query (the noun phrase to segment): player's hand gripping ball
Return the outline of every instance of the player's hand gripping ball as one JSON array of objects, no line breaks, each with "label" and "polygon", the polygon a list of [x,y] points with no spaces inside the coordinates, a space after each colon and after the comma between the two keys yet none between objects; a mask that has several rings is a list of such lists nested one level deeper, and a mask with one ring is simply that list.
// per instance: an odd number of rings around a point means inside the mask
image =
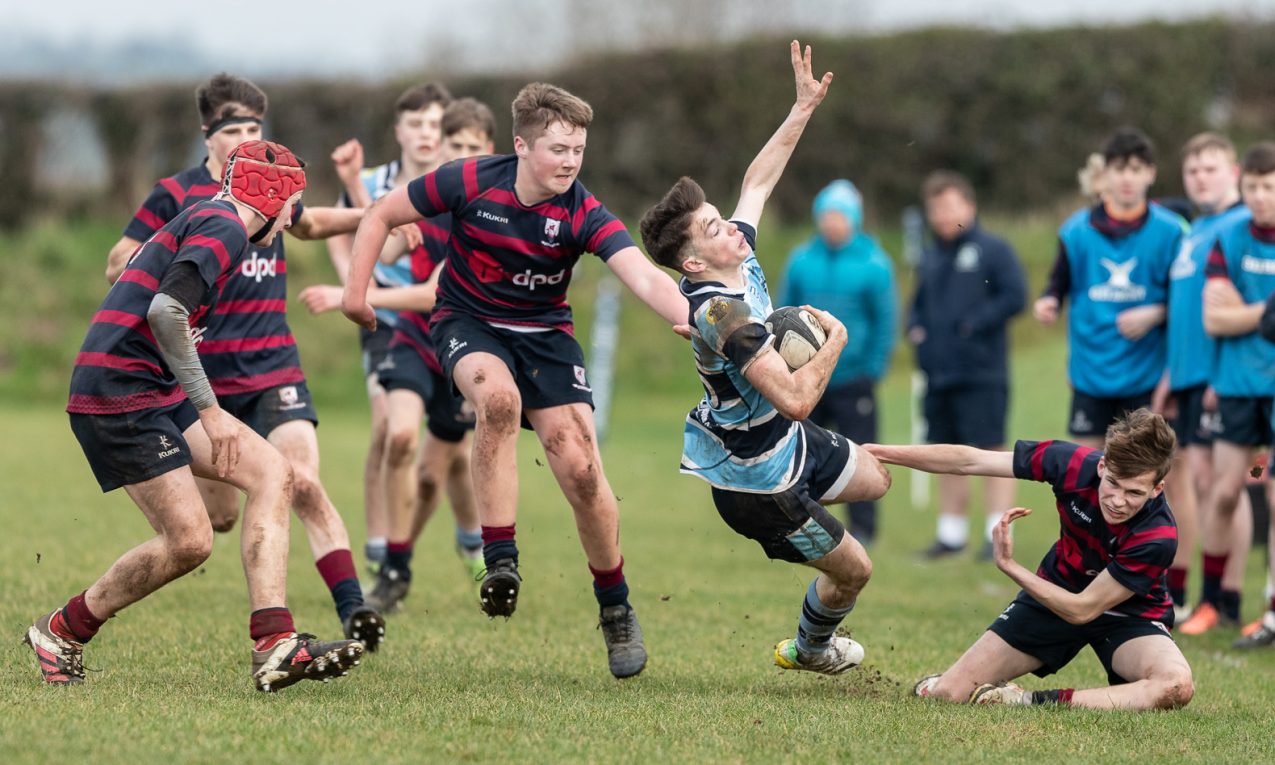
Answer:
[{"label": "player's hand gripping ball", "polygon": [[774,347],[793,372],[808,363],[826,340],[825,332],[813,315],[802,308],[789,306],[777,309],[766,319],[765,324],[767,331],[774,335]]}]

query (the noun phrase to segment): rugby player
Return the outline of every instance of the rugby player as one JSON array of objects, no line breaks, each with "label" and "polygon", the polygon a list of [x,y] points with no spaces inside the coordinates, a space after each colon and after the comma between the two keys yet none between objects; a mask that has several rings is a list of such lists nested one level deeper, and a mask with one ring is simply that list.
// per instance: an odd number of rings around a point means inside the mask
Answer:
[{"label": "rugby player", "polygon": [[[286,263],[282,236],[268,246],[253,243],[235,273],[230,276],[198,346],[204,368],[222,407],[262,436],[287,457],[294,474],[293,506],[304,526],[318,570],[330,592],[347,637],[364,640],[374,651],[385,633],[382,617],[364,604],[345,525],[321,483],[315,413],[294,338],[286,320]],[[109,255],[108,277],[117,276],[125,255],[183,210],[217,193],[228,154],[243,141],[259,139],[267,104],[266,95],[250,81],[223,73],[215,76],[196,90],[196,101],[209,154],[202,163],[157,183]],[[362,211],[297,206],[292,207],[289,231],[300,239],[318,239],[355,229]],[[240,510],[240,491],[227,483],[198,478],[198,483],[216,531],[232,529]]]},{"label": "rugby player", "polygon": [[537,432],[553,474],[572,508],[593,580],[610,670],[617,679],[638,674],[646,664],[647,655],[635,611],[631,608],[619,542],[617,502],[603,471],[592,414],[592,393],[566,298],[573,267],[583,253],[594,252],[630,290],[673,326],[685,321],[687,304],[672,280],[643,256],[622,224],[578,180],[593,111],[586,102],[560,88],[543,83],[525,85],[512,104],[514,154],[456,161],[390,192],[370,208],[357,234],[342,307],[348,317],[371,330],[377,319],[366,298],[369,275],[391,228],[450,211],[453,215],[446,266],[441,273],[430,328],[445,376],[476,411],[472,472],[482,529],[486,573],[480,587],[480,606],[489,617],[513,614],[522,582],[515,533],[518,497],[516,450],[520,422]]},{"label": "rugby player", "polygon": [[[1060,537],[1034,573],[1014,560],[1010,524],[1032,512],[1024,507],[1009,510],[994,530],[993,555],[997,567],[1023,589],[971,647],[944,673],[923,678],[913,689],[918,696],[970,703],[1055,704],[1101,709],[1173,709],[1189,703],[1194,692],[1190,667],[1169,633],[1174,614],[1165,575],[1174,558],[1178,536],[1174,519],[1162,494],[1177,438],[1162,416],[1140,408],[1116,420],[1105,433],[1105,452],[1063,441],[1018,441],[1012,452],[994,452],[959,445],[866,446],[880,461],[934,473],[1011,477],[1051,484],[1061,522]],[[1088,644],[1106,669],[1109,687],[1029,691],[1011,681],[1029,672],[1045,678],[1066,665]]]},{"label": "rugby player", "polygon": [[228,153],[221,193],[188,206],[142,243],[94,316],[72,374],[68,410],[74,432],[104,493],[123,486],[157,534],[120,557],[103,576],[65,605],[38,619],[25,637],[37,655],[45,683],[74,684],[84,681],[83,648],[111,616],[201,565],[211,553],[213,530],[194,475],[225,481],[247,494],[241,550],[251,603],[252,677],[258,690],[275,691],[303,679],[323,679],[346,674],[364,652],[356,640],[325,642],[297,632],[285,603],[290,498],[294,488],[291,468],[284,456],[220,405],[194,347],[254,243],[266,248],[290,222],[306,182],[301,162],[280,144],[250,140]]},{"label": "rugby player", "polygon": [[823,505],[877,499],[889,488],[890,476],[871,455],[842,435],[828,431],[807,420],[825,390],[848,336],[845,326],[828,312],[806,307],[824,329],[827,339],[810,361],[793,373],[778,352],[764,322],[773,310],[764,274],[754,252],[758,220],[811,115],[826,95],[833,74],[813,79],[810,48],[790,43],[797,98],[788,115],[747,169],[734,213],[724,220],[696,182],[684,176],[641,220],[641,236],[654,261],[681,274],[680,289],[689,301],[692,346],[705,396],[686,419],[681,471],[709,482],[716,510],[738,534],[757,541],[769,558],[810,565],[819,571],[805,593],[795,638],[782,641],[774,648],[774,662],[783,668],[839,675],[862,662],[864,648],[848,637],[833,634],[852,609],[872,570],[866,550]]}]

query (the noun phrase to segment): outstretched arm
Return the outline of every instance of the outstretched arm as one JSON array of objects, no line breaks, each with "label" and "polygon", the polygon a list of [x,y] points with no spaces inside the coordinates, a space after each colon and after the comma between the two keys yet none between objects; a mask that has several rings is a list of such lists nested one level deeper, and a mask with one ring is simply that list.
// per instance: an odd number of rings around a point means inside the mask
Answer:
[{"label": "outstretched arm", "polygon": [[899,465],[931,473],[963,475],[974,475],[1013,478],[1013,453],[984,450],[968,446],[944,444],[924,445],[890,445],[868,444],[863,447],[883,463]]},{"label": "outstretched arm", "polygon": [[834,76],[829,71],[819,80],[812,79],[811,46],[806,46],[803,53],[798,41],[794,40],[790,45],[792,65],[796,81],[796,100],[787,117],[749,166],[743,181],[740,198],[732,219],[747,221],[755,226],[759,221],[765,204],[778,181],[812,113],[825,96]]},{"label": "outstretched arm", "polygon": [[689,314],[689,304],[673,280],[667,273],[657,267],[635,247],[626,247],[613,255],[605,262],[622,283],[654,311],[674,326],[686,324]]},{"label": "outstretched arm", "polygon": [[1073,593],[1038,576],[1014,560],[1010,524],[1015,520],[1030,514],[1032,510],[1025,508],[1014,508],[1003,515],[1001,520],[993,529],[993,556],[998,568],[1035,599],[1068,623],[1078,625],[1091,622],[1106,611],[1131,597],[1135,593],[1118,582],[1105,568],[1082,592]]}]

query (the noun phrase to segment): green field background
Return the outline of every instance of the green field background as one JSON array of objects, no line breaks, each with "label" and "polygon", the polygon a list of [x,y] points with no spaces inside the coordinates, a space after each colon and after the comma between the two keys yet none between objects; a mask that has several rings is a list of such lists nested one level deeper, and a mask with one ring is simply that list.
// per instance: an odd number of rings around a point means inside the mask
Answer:
[{"label": "green field background", "polygon": [[[948,666],[1016,592],[1009,580],[971,555],[925,564],[914,555],[933,538],[933,509],[910,506],[908,471],[896,470],[894,488],[881,504],[881,536],[871,552],[876,572],[848,624],[868,652],[863,667],[838,679],[780,672],[770,664],[771,645],[793,633],[809,570],[767,561],[755,544],[734,535],[717,517],[703,482],[676,473],[682,417],[699,396],[689,351],[657,318],[626,296],[612,433],[603,450],[608,476],[620,500],[626,568],[652,657],[641,677],[619,683],[608,675],[589,578],[566,505],[529,433],[521,440],[519,536],[525,587],[514,619],[488,622],[451,548],[450,520],[442,510],[417,547],[415,585],[402,614],[392,618],[387,646],[340,683],[299,685],[270,697],[253,691],[249,677],[248,613],[235,533],[219,538],[208,564],[110,621],[86,652],[89,681],[76,689],[40,687],[31,651],[17,642],[30,621],[84,587],[124,549],[149,535],[145,521],[121,492],[101,496],[62,414],[70,361],[104,290],[104,253],[118,236],[115,225],[48,223],[0,238],[7,262],[0,288],[0,716],[0,762],[283,762],[1032,762],[1069,756],[1083,762],[1268,762],[1275,716],[1275,652],[1232,653],[1229,633],[1181,639],[1198,687],[1192,705],[1175,713],[1105,714],[1066,709],[970,708],[918,701],[907,694],[918,677]],[[309,318],[294,299],[293,324],[319,408],[323,480],[361,548],[361,473],[367,430],[354,327],[335,315]],[[1063,333],[1022,319],[1015,324],[1011,437],[1038,438],[1063,434],[1067,399]],[[289,602],[301,628],[331,637],[340,629],[297,522],[293,523]],[[1018,559],[1031,566],[1057,536],[1050,495],[1044,485],[1023,485],[1018,501],[1039,511],[1017,529]],[[989,219],[1018,246],[1037,289],[1050,258],[1056,218]],[[908,441],[910,352],[901,348],[881,389],[883,440]],[[332,277],[322,247],[289,242],[290,294]],[[1056,678],[1026,681],[1030,688],[1090,686],[1105,682],[1099,663],[1088,650]],[[789,227],[763,228],[758,248],[776,287],[783,256],[804,233]],[[593,286],[605,269],[586,260],[573,291],[585,338]],[[1250,560],[1245,618],[1259,613],[1263,554]],[[886,231],[886,247],[898,254],[898,236]]]}]

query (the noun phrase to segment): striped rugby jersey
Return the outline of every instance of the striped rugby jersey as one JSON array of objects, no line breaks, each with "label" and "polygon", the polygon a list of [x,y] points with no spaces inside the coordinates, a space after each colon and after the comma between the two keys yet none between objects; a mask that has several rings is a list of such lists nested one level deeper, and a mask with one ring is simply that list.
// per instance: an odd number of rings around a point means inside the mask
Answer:
[{"label": "striped rugby jersey", "polygon": [[165,273],[175,262],[193,262],[207,288],[199,307],[190,314],[189,322],[198,347],[206,334],[202,332],[230,278],[240,266],[248,246],[248,235],[233,205],[225,200],[194,203],[149,237],[140,246],[94,316],[72,372],[67,412],[80,414],[110,415],[167,406],[185,399],[185,394],[164,360],[147,321],[147,313]]},{"label": "striped rugby jersey", "polygon": [[448,247],[448,265],[440,278],[434,321],[453,312],[470,314],[492,325],[522,331],[557,329],[573,333],[572,314],[566,296],[574,265],[585,251],[594,253],[604,262],[617,252],[636,245],[622,222],[607,210],[578,180],[564,193],[532,206],[522,205],[514,190],[518,158],[514,154],[456,160],[408,183],[410,201],[425,219],[448,211],[454,215]]},{"label": "striped rugby jersey", "polygon": [[1064,441],[1018,441],[1012,454],[1015,477],[1051,484],[1056,498],[1061,525],[1059,540],[1041,562],[1036,575],[1075,593],[1081,592],[1104,570],[1134,595],[1112,608],[1109,612],[1172,623],[1172,603],[1167,586],[1167,573],[1177,550],[1177,525],[1163,494],[1149,500],[1140,511],[1124,523],[1112,525],[1105,522],[1097,501],[1101,479],[1096,468],[1103,452]]},{"label": "striped rugby jersey", "polygon": [[[452,218],[451,214],[442,214],[417,222],[423,238],[423,243],[410,253],[411,276],[414,283],[425,283],[447,258],[447,243],[450,236]],[[440,375],[445,374],[438,360],[429,329],[430,312],[404,310],[397,314],[398,318],[390,348],[400,345],[409,345],[422,359],[428,368]]]},{"label": "striped rugby jersey", "polygon": [[[286,321],[286,262],[282,235],[277,235],[270,247],[261,250],[251,244],[237,271],[227,282],[198,351],[214,392],[219,397],[263,390],[279,385],[304,381],[295,339]],[[159,181],[126,228],[123,235],[142,241],[180,213],[197,203],[211,198],[221,190],[221,182],[210,175],[204,161],[198,165]],[[303,208],[299,202],[293,209],[293,223],[301,216]]]},{"label": "striped rugby jersey", "polygon": [[[803,432],[798,424],[782,416],[766,398],[750,384],[744,375],[745,368],[774,342],[763,323],[773,310],[763,269],[753,253],[740,266],[746,285],[741,289],[728,288],[721,282],[681,280],[679,288],[690,304],[690,323],[695,330],[691,342],[697,370],[706,395],[685,420],[681,472],[697,476],[720,489],[756,493],[777,493],[789,489],[800,476],[806,453]],[[734,220],[751,248],[755,248],[756,231],[749,223]]]}]

